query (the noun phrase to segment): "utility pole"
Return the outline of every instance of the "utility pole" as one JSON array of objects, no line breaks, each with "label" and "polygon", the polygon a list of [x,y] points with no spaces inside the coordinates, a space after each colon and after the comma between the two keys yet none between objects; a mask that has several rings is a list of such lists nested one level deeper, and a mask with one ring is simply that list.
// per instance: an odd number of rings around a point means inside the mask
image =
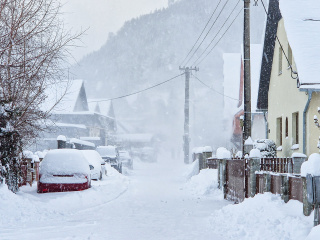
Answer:
[{"label": "utility pole", "polygon": [[251,79],[250,58],[250,0],[244,0],[244,37],[243,41],[244,51],[244,125],[243,140],[243,144],[244,146],[244,141],[248,139],[251,135]]},{"label": "utility pole", "polygon": [[184,113],[185,117],[184,126],[184,134],[183,139],[184,143],[183,147],[184,151],[184,163],[187,164],[189,163],[189,145],[190,141],[189,132],[189,107],[190,83],[190,77],[191,71],[199,71],[199,68],[193,67],[195,68],[183,67],[179,67],[179,69],[185,73],[185,102]]}]

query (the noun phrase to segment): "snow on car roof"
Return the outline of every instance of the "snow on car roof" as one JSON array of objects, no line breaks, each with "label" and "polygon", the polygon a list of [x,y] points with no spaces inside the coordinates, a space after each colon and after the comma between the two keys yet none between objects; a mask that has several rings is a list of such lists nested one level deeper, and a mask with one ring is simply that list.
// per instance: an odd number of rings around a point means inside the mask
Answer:
[{"label": "snow on car roof", "polygon": [[98,152],[94,150],[81,150],[82,153],[86,158],[89,162],[90,163],[94,163],[98,162],[99,164],[104,163],[104,160],[103,160]]},{"label": "snow on car roof", "polygon": [[44,173],[64,175],[65,174],[72,174],[77,173],[90,174],[90,171],[88,162],[80,150],[70,149],[58,149],[54,150],[50,150],[46,155],[41,164],[40,174],[46,174]]}]

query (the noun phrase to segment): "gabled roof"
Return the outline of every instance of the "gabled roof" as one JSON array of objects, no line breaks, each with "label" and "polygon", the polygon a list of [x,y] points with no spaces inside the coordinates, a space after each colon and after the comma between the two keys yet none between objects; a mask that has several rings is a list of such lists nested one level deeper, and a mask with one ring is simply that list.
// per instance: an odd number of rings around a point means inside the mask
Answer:
[{"label": "gabled roof", "polygon": [[112,117],[110,118],[115,118],[115,115],[113,106],[113,102],[111,101],[103,101],[106,99],[88,99],[88,102],[90,111],[94,111],[95,112],[100,113],[105,116]]},{"label": "gabled roof", "polygon": [[281,14],[279,8],[279,0],[269,0],[268,16],[266,25],[264,42],[261,65],[258,96],[257,109],[261,111],[268,109],[268,97],[269,85],[272,67],[274,51],[276,37],[277,31],[278,23],[281,18]]},{"label": "gabled roof", "polygon": [[[47,97],[42,107],[43,111],[48,111],[52,109],[51,113],[68,113],[85,111],[89,111],[83,80],[73,80],[69,81],[63,81],[59,83],[50,86],[46,89],[46,93]],[[59,100],[60,102],[56,104]]]},{"label": "gabled roof", "polygon": [[320,0],[280,0],[280,10],[284,21],[284,25],[294,58],[299,76],[299,81],[301,85],[320,84],[320,76],[319,72],[320,62]]}]

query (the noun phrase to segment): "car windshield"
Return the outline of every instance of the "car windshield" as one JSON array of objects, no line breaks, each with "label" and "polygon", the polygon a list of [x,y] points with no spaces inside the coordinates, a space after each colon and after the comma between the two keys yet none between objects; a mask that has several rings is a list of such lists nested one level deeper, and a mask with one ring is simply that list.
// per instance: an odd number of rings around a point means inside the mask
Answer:
[{"label": "car windshield", "polygon": [[116,157],[116,148],[113,146],[107,146],[103,147],[99,147],[96,149],[99,154],[103,157],[114,157],[112,158]]}]

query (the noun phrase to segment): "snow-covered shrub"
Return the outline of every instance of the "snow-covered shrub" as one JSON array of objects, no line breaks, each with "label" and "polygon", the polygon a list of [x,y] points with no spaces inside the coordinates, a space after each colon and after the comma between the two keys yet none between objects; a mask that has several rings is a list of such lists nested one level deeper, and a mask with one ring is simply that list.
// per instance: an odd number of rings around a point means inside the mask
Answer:
[{"label": "snow-covered shrub", "polygon": [[260,139],[254,142],[254,148],[260,150],[262,159],[264,157],[276,157],[277,155],[276,151],[277,149],[276,145],[274,141],[269,139]]}]

